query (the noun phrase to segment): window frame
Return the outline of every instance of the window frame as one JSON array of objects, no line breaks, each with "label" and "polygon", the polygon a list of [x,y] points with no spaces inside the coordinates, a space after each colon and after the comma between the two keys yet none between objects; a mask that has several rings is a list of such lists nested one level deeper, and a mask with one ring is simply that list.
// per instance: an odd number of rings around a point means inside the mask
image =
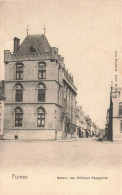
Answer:
[{"label": "window frame", "polygon": [[[38,86],[38,102],[45,102],[46,100],[46,88],[45,84],[41,83],[39,83]],[[42,85],[42,89],[41,87]]]},{"label": "window frame", "polygon": [[[39,107],[37,111],[37,127],[45,127],[45,109],[43,107]],[[39,110],[42,110],[40,113]],[[42,121],[43,121],[43,122],[42,123]],[[44,124],[43,125],[43,123],[44,123]]]},{"label": "window frame", "polygon": [[[23,121],[23,112],[21,108],[19,107],[18,106],[15,110],[15,127],[22,127]],[[17,109],[21,111],[19,112],[17,112]],[[16,121],[17,121],[17,122],[16,123]],[[20,123],[20,121],[21,121],[21,122]]]},{"label": "window frame", "polygon": [[[122,104],[119,104],[119,115],[122,115]],[[120,109],[120,107],[121,107],[121,108]]]},{"label": "window frame", "polygon": [[38,65],[38,79],[46,79],[46,63],[44,62],[39,62]]},{"label": "window frame", "polygon": [[120,133],[122,133],[122,120],[120,120]]},{"label": "window frame", "polygon": [[[16,83],[15,90],[15,101],[18,102],[23,102],[23,86],[22,85],[18,83],[17,85]],[[18,86],[22,87],[20,88],[22,89],[17,89]]]},{"label": "window frame", "polygon": [[17,63],[16,66],[16,80],[23,80],[23,64],[19,63]]}]

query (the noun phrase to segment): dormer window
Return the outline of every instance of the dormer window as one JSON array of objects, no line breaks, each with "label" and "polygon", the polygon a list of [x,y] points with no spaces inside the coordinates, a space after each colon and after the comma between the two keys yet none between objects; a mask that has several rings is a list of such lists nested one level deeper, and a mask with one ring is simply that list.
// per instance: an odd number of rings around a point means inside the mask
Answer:
[{"label": "dormer window", "polygon": [[36,51],[32,45],[31,46],[29,49],[30,52],[36,52]]}]

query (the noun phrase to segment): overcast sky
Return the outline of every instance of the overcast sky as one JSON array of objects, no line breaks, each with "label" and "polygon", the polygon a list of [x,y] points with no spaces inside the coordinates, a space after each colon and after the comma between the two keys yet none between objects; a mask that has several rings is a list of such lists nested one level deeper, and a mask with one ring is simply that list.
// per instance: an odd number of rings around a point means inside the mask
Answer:
[{"label": "overcast sky", "polygon": [[26,1],[20,0],[22,1],[0,2],[0,80],[4,78],[4,65],[3,58],[5,49],[13,51],[13,38],[16,36],[21,39],[21,43],[26,35],[26,28],[29,24],[29,34],[43,34],[43,26],[46,25],[46,36],[51,46],[59,48],[59,54],[65,57],[65,65],[71,73],[73,75],[75,84],[78,90],[77,100],[78,104],[82,106],[85,113],[89,115],[94,122],[101,128],[105,128],[106,113],[109,103],[110,84],[114,77],[114,55],[115,51],[118,51],[118,65],[119,73],[121,73],[122,69],[120,69],[120,45],[121,41],[120,37],[121,33],[121,23],[120,0],[54,0]]}]

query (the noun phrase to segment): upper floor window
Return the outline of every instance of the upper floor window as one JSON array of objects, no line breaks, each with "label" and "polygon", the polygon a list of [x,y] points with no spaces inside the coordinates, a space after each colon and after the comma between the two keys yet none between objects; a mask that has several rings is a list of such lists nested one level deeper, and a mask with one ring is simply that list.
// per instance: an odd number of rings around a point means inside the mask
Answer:
[{"label": "upper floor window", "polygon": [[23,100],[23,86],[21,84],[17,84],[16,87],[16,102],[22,102]]},{"label": "upper floor window", "polygon": [[22,115],[23,113],[21,108],[19,107],[18,106],[15,110],[15,127],[22,127]]},{"label": "upper floor window", "polygon": [[66,86],[64,84],[64,99],[66,99]]},{"label": "upper floor window", "polygon": [[119,115],[122,115],[122,104],[120,104],[119,107]]},{"label": "upper floor window", "polygon": [[43,83],[40,83],[38,86],[38,101],[43,102],[45,101],[45,97],[46,87]]},{"label": "upper floor window", "polygon": [[37,118],[37,126],[40,127],[44,127],[45,125],[45,111],[41,106],[39,109],[38,107]]},{"label": "upper floor window", "polygon": [[46,77],[46,64],[44,63],[39,63],[38,66],[38,79],[45,79]]},{"label": "upper floor window", "polygon": [[16,80],[23,80],[23,65],[21,64],[17,64],[16,67]]}]

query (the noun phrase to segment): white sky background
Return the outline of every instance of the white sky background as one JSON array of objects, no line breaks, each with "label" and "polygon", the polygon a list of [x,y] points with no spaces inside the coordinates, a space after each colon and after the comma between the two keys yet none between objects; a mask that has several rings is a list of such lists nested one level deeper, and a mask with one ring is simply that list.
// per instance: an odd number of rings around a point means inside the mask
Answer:
[{"label": "white sky background", "polygon": [[78,90],[77,100],[78,104],[82,106],[85,113],[89,115],[94,122],[101,128],[105,128],[106,117],[106,113],[109,103],[110,83],[113,78],[114,64],[114,52],[118,50],[118,66],[120,66],[120,31],[121,33],[120,1],[118,0],[54,0],[26,1],[20,0],[22,1],[0,2],[0,80],[4,78],[4,65],[3,58],[5,49],[13,51],[13,38],[16,36],[21,39],[21,43],[26,35],[26,28],[28,24],[30,29],[29,34],[43,34],[43,27],[45,24],[47,29],[46,36],[51,46],[59,48],[59,54],[65,57],[65,65],[74,77],[75,84]]}]

